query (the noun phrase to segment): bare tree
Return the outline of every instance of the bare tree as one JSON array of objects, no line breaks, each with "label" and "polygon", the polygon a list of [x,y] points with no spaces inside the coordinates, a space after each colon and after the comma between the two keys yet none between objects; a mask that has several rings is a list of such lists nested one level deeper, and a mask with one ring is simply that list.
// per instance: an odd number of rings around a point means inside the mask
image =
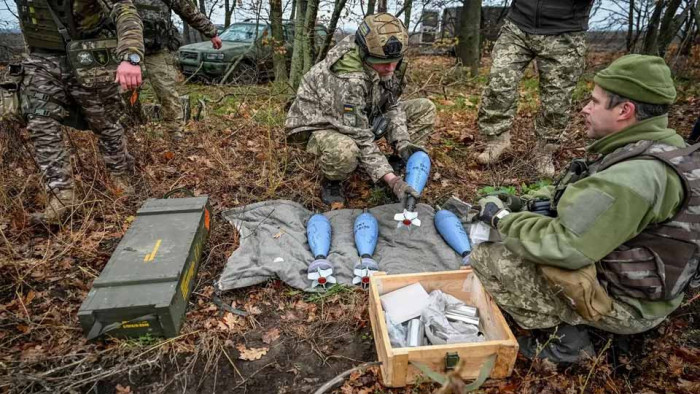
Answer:
[{"label": "bare tree", "polygon": [[224,5],[224,27],[227,28],[230,26],[232,17],[236,4],[236,0],[225,0]]},{"label": "bare tree", "polygon": [[469,68],[472,76],[478,76],[480,60],[480,33],[481,11],[481,0],[464,0],[464,3],[461,14],[457,48],[455,53],[464,66]]},{"label": "bare tree", "polygon": [[284,35],[282,21],[282,5],[281,0],[270,0],[270,18],[271,34],[272,38],[271,43],[273,54],[273,60],[275,81],[281,83],[287,83],[288,78],[286,66],[286,57],[283,51],[284,47]]},{"label": "bare tree", "polygon": [[367,5],[367,11],[365,15],[370,15],[375,13],[375,10],[376,0],[368,0]]},{"label": "bare tree", "polygon": [[296,10],[295,29],[293,51],[291,62],[289,79],[291,86],[295,91],[298,86],[302,76],[304,65],[303,49],[304,41],[303,33],[304,27],[305,15],[304,2],[300,0],[296,0]]},{"label": "bare tree", "polygon": [[318,62],[325,58],[330,48],[337,25],[339,19],[342,12],[346,5],[347,0],[335,0],[335,4],[332,16],[329,24],[328,31],[328,35],[326,36],[323,44],[319,51],[315,61]]}]

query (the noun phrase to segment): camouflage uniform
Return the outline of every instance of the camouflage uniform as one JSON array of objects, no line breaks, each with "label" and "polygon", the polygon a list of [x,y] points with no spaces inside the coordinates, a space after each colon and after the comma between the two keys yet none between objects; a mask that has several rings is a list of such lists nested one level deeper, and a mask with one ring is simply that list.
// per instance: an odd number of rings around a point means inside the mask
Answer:
[{"label": "camouflage uniform", "polygon": [[[358,56],[357,69],[346,72],[333,71],[333,65],[347,54],[353,55],[357,49],[353,36],[349,36],[332,49],[324,60],[313,67],[303,78],[285,122],[288,137],[292,142],[305,143],[308,138],[307,151],[319,156],[322,174],[329,180],[342,180],[348,177],[359,164],[369,175],[373,182],[377,182],[385,175],[393,171],[386,158],[375,142],[375,136],[371,129],[371,115],[379,107],[384,88],[376,72],[369,67],[360,65]],[[429,135],[433,127],[436,112],[434,104],[426,99],[414,99],[388,106],[384,114],[389,122],[386,138],[393,145],[400,141],[411,141],[419,143]]]},{"label": "camouflage uniform", "polygon": [[[47,189],[72,189],[70,165],[60,126],[77,106],[90,128],[99,136],[99,146],[107,168],[114,174],[122,174],[131,169],[133,160],[128,153],[123,128],[118,121],[120,110],[120,101],[117,83],[112,83],[88,88],[78,83],[68,63],[65,51],[33,47],[31,37],[28,41],[29,53],[23,62],[25,74],[22,84],[22,109],[28,121],[28,129],[35,148],[36,159],[45,179]],[[99,2],[95,0],[74,0],[72,10],[76,28],[72,35],[83,39],[109,36],[110,32],[104,28],[109,22],[108,10],[116,23],[116,31],[118,40],[117,55],[119,59],[129,52],[143,56],[144,51],[141,22],[130,0],[115,0],[111,2]],[[19,6],[24,39],[35,27],[28,24],[32,17],[30,7]],[[110,8],[105,10],[101,4]]]},{"label": "camouflage uniform", "polygon": [[619,334],[633,334],[646,331],[661,323],[666,318],[644,319],[637,310],[628,304],[613,298],[613,308],[611,312],[597,321],[590,321],[583,318],[557,295],[539,272],[536,264],[525,259],[509,251],[503,243],[483,243],[475,247],[471,255],[471,263],[475,273],[487,291],[502,309],[512,316],[521,327],[527,329],[539,329],[553,327],[562,323],[573,325],[585,324],[603,330]]},{"label": "camouflage uniform", "polygon": [[493,61],[490,71],[489,82],[482,95],[478,122],[481,133],[487,136],[495,137],[509,130],[517,110],[517,101],[520,81],[524,71],[534,58],[538,68],[541,107],[535,122],[535,132],[538,137],[547,141],[556,142],[560,133],[565,129],[568,123],[573,91],[585,67],[585,32],[573,32],[554,35],[542,35],[525,33],[511,21],[506,20],[493,49],[492,56]]},{"label": "camouflage uniform", "polygon": [[187,0],[134,0],[135,5],[144,22],[144,37],[146,49],[146,56],[144,60],[145,74],[152,86],[155,94],[161,104],[161,112],[163,121],[182,124],[183,120],[183,111],[176,85],[176,81],[179,73],[169,50],[176,51],[181,43],[177,38],[177,32],[171,22],[171,10],[182,18],[184,22],[201,32],[206,38],[211,38],[217,35],[217,29],[207,17],[199,11],[194,2]]}]

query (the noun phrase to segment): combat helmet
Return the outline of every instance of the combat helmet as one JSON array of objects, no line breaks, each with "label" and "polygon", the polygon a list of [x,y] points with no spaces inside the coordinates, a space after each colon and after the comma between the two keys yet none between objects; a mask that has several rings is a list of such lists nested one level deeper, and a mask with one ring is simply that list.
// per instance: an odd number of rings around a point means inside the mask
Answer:
[{"label": "combat helmet", "polygon": [[359,46],[362,58],[369,63],[389,63],[399,61],[403,56],[408,46],[408,33],[406,28],[400,20],[391,14],[385,13],[378,13],[376,14],[368,15],[359,26],[355,35],[355,42]]}]

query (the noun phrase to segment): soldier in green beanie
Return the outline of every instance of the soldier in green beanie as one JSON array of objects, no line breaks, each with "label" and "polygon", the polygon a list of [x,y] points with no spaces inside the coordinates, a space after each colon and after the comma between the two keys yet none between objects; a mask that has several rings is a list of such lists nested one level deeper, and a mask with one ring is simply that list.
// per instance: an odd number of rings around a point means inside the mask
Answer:
[{"label": "soldier in green beanie", "polygon": [[586,327],[593,327],[618,334],[635,334],[654,328],[681,304],[686,288],[699,284],[698,273],[700,218],[700,178],[692,172],[700,172],[700,154],[695,153],[699,146],[686,147],[683,138],[668,126],[668,109],[677,97],[670,71],[661,57],[630,55],[620,58],[595,76],[595,84],[590,101],[581,112],[586,122],[587,135],[595,140],[587,149],[589,157],[573,161],[569,170],[553,187],[539,193],[540,201],[526,201],[518,212],[495,195],[480,200],[480,219],[495,228],[503,242],[481,243],[471,253],[471,263],[476,274],[501,308],[511,315],[520,326],[533,331],[532,335],[519,338],[520,350],[526,356],[547,358],[554,362],[574,362],[595,354]]}]

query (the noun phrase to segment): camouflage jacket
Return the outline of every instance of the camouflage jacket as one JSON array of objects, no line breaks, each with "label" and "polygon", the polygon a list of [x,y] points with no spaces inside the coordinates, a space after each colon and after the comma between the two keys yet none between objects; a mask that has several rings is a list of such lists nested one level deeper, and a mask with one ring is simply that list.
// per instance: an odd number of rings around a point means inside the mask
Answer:
[{"label": "camouflage jacket", "polygon": [[[301,82],[294,101],[288,113],[285,123],[287,137],[301,133],[309,134],[316,130],[334,130],[352,138],[360,150],[360,164],[374,182],[378,182],[384,175],[393,171],[386,158],[374,141],[375,137],[371,129],[371,114],[376,113],[385,92],[378,75],[374,70],[359,63],[357,68],[339,72],[333,70],[333,66],[345,56],[355,54],[357,50],[353,35],[344,39],[330,51],[325,59],[312,67],[304,76]],[[389,121],[388,137],[391,144],[410,139],[406,124],[405,115],[397,100],[385,109],[384,114]]]},{"label": "camouflage jacket", "polygon": [[[38,49],[57,51],[65,51],[65,45],[48,7],[52,7],[73,40],[82,40],[109,36],[112,22],[116,25],[116,33],[118,41],[117,54],[119,58],[128,53],[137,53],[144,56],[143,27],[140,18],[131,0],[76,0],[61,2],[50,0],[18,0],[17,4],[23,36],[31,53]],[[67,18],[66,13],[71,13],[73,17]]]},{"label": "camouflage jacket", "polygon": [[207,16],[202,13],[196,6],[194,2],[189,0],[164,0],[166,4],[170,5],[173,11],[182,18],[182,20],[192,27],[200,32],[208,38],[211,38],[217,35],[217,29]]},{"label": "camouflage jacket", "polygon": [[208,38],[214,37],[217,33],[217,29],[207,17],[207,16],[200,12],[195,3],[190,0],[133,0],[136,7],[143,21],[146,42],[146,46],[149,47],[149,40],[161,42],[170,38],[169,35],[173,34],[177,30],[172,29],[171,14],[173,10],[186,23],[199,31]]}]

